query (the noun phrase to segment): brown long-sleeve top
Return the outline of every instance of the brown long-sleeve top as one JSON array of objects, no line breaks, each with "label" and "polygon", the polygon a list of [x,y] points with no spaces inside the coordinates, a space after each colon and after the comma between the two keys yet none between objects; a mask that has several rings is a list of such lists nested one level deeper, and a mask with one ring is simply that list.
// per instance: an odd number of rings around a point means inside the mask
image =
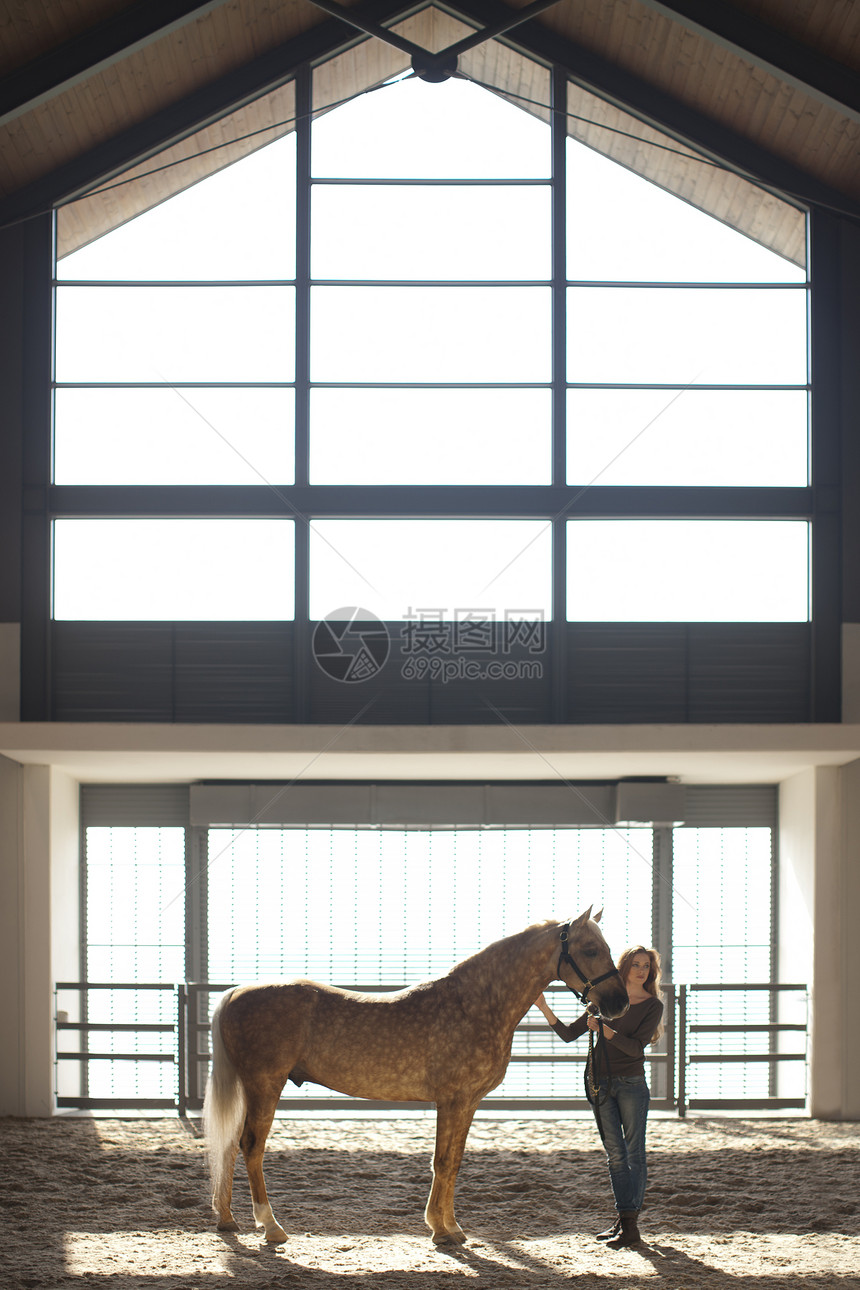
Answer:
[{"label": "brown long-sleeve top", "polygon": [[[645,1076],[644,1052],[659,1027],[663,1011],[663,1001],[653,997],[640,1003],[631,1004],[626,1013],[607,1024],[616,1033],[607,1043],[612,1076]],[[569,1042],[583,1035],[587,1029],[587,1013],[583,1013],[577,1020],[569,1024],[558,1021],[551,1026],[563,1041]],[[596,1042],[601,1042],[596,1033]]]}]

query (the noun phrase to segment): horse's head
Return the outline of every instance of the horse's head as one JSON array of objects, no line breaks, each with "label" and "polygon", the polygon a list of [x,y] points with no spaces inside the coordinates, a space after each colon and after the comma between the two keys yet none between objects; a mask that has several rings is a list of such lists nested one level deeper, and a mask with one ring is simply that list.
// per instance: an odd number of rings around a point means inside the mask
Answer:
[{"label": "horse's head", "polygon": [[612,959],[609,947],[597,925],[603,910],[598,911],[592,919],[590,906],[580,917],[563,926],[560,932],[560,949],[557,974],[585,1003],[597,1006],[603,1016],[612,1019],[624,1014],[629,1006],[627,991]]}]

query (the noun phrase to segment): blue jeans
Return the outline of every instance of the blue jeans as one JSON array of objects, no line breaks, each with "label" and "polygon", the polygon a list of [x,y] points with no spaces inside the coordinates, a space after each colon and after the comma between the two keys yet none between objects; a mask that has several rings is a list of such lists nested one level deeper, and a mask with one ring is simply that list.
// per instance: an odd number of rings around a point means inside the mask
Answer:
[{"label": "blue jeans", "polygon": [[609,1171],[617,1211],[639,1211],[642,1207],[647,1181],[645,1142],[650,1093],[644,1076],[614,1077],[609,1082],[601,1080],[599,1112],[603,1131]]}]

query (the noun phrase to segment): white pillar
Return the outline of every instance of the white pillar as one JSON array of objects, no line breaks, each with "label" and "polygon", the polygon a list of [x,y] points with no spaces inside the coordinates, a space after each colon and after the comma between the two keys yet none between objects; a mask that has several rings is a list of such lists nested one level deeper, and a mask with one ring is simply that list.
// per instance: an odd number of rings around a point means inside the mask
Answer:
[{"label": "white pillar", "polygon": [[856,1000],[848,959],[850,948],[857,944],[860,914],[860,761],[842,768],[820,767],[805,771],[780,785],[779,979],[809,981],[812,997],[811,1015],[810,1110],[815,1119],[860,1120],[860,1036],[854,1023]]},{"label": "white pillar", "polygon": [[0,1032],[5,1036],[0,1055],[0,1115],[49,1116],[54,1110],[54,1053],[53,988],[58,975],[78,979],[78,874],[77,784],[66,775],[45,766],[25,766],[0,758],[0,879],[5,898],[0,903],[0,970],[5,988],[0,992]]},{"label": "white pillar", "polygon": [[[860,1032],[857,1025],[856,959],[860,940],[860,761],[854,761],[841,769],[841,831],[838,869],[830,874],[823,894],[827,901],[827,913],[819,934],[822,950],[818,990],[827,998],[832,997],[827,982],[833,981],[832,1002],[826,1012],[826,1024],[831,1025],[841,1053],[840,1087],[834,1091],[838,1096],[838,1114],[834,1118],[855,1121],[860,1120]],[[832,936],[827,923],[832,916],[834,925]]]},{"label": "white pillar", "polygon": [[[80,856],[80,786],[77,780],[52,767],[50,788],[51,918],[52,991],[57,981],[77,982],[81,976]],[[62,1062],[58,1068],[57,1091],[60,1095],[80,1096],[82,1070],[79,1062]],[[57,1008],[67,1012],[69,1021],[81,1021],[81,994],[69,992],[57,998]],[[57,1045],[64,1051],[81,1051],[80,1032],[66,1031],[57,1034]]]},{"label": "white pillar", "polygon": [[15,762],[0,756],[0,890],[3,894],[0,904],[0,979],[4,983],[0,995],[0,1032],[5,1037],[0,1050],[0,1115],[21,1114],[23,1082],[21,1032],[23,1007],[22,940],[23,876],[21,870],[21,812],[22,768]]}]

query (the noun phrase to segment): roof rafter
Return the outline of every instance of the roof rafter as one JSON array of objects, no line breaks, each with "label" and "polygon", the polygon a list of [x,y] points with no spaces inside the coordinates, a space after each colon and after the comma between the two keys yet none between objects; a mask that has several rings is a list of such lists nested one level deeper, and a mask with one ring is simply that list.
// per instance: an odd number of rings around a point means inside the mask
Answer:
[{"label": "roof rafter", "polygon": [[721,0],[709,0],[705,5],[699,0],[639,0],[643,4],[727,49],[842,114],[860,123],[860,77],[853,70],[756,17],[753,13],[739,10]]},{"label": "roof rafter", "polygon": [[[350,25],[334,18],[308,30],[223,77],[216,80],[34,181],[28,186],[8,195],[0,204],[0,226],[24,220],[81,195],[151,157],[224,116],[288,82],[303,64],[323,62],[367,38]],[[398,0],[373,0],[361,10],[375,21],[396,21],[423,6]]]},{"label": "roof rafter", "polygon": [[19,68],[6,73],[0,82],[0,125],[9,122],[131,54],[220,6],[225,0],[141,0],[129,8],[84,31]]},{"label": "roof rafter", "polygon": [[[398,34],[388,30],[380,24],[369,21],[355,10],[345,8],[341,0],[310,0],[314,5],[329,14],[341,18],[367,34],[377,37],[406,53],[412,58],[415,69],[439,67],[443,69],[459,55],[507,31],[544,11],[557,5],[561,0],[533,0],[521,10],[509,10],[499,17],[438,53],[431,53]],[[433,4],[428,0],[428,8]]]},{"label": "roof rafter", "polygon": [[[754,183],[801,205],[817,205],[853,219],[860,219],[860,203],[793,164],[684,103],[632,73],[536,21],[530,21],[499,38],[501,42],[546,65],[558,64],[580,85],[652,127],[658,129]],[[445,0],[441,7],[476,25],[497,19],[502,0]]]}]

